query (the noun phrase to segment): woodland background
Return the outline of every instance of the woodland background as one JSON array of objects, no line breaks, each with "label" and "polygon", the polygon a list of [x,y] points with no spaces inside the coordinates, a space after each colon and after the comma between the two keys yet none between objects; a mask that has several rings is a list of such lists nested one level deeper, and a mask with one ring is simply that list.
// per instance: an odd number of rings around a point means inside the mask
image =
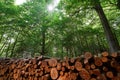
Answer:
[{"label": "woodland background", "polygon": [[[92,54],[104,52],[102,51],[109,51],[112,49],[109,44],[110,44],[110,40],[107,38],[109,38],[104,29],[104,24],[102,21],[103,17],[100,21],[100,14],[99,16],[97,10],[98,4],[102,8],[104,12],[108,22],[111,30],[114,37],[109,37],[118,42],[116,46],[118,47],[120,42],[120,1],[118,0],[65,0],[60,0],[56,6],[55,5],[54,10],[48,10],[48,5],[53,4],[54,4],[52,0],[27,0],[27,2],[21,5],[16,5],[14,4],[14,0],[0,0],[0,56],[3,57],[14,57],[18,58],[25,57],[32,57],[42,55],[53,57],[57,57],[62,58],[65,56],[74,57],[82,54],[87,51],[91,52]],[[117,51],[119,48],[116,49],[112,51]],[[109,29],[105,29],[108,30],[109,32]]]}]

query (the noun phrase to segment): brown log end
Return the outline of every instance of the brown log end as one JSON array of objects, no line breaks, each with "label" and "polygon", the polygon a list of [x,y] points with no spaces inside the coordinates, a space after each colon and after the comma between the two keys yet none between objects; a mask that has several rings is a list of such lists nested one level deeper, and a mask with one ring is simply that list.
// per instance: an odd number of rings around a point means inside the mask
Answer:
[{"label": "brown log end", "polygon": [[61,70],[62,66],[61,63],[57,63],[57,68],[56,66],[57,70]]},{"label": "brown log end", "polygon": [[89,80],[91,77],[89,73],[86,69],[82,68],[84,69],[81,69],[79,73],[82,79],[87,80]]},{"label": "brown log end", "polygon": [[103,57],[101,58],[102,62],[108,62],[108,58],[107,57]]},{"label": "brown log end", "polygon": [[106,76],[109,78],[113,78],[114,76],[112,72],[113,71],[108,71],[107,73],[106,71]]},{"label": "brown log end", "polygon": [[103,66],[103,71],[106,72],[108,71],[108,68],[105,66]]},{"label": "brown log end", "polygon": [[57,65],[57,59],[53,58],[49,59],[48,62],[49,66],[54,67]]},{"label": "brown log end", "polygon": [[90,70],[90,64],[88,63],[89,64],[85,64],[85,69]]},{"label": "brown log end", "polygon": [[89,80],[96,80],[96,78],[92,78]]},{"label": "brown log end", "polygon": [[85,59],[90,59],[92,56],[93,55],[89,52],[86,52],[84,55]]},{"label": "brown log end", "polygon": [[58,76],[60,77],[56,80],[66,80],[66,76]]},{"label": "brown log end", "polygon": [[100,58],[99,57],[95,57],[94,59],[96,67],[97,66],[102,66],[103,64]]},{"label": "brown log end", "polygon": [[75,64],[75,68],[78,72],[79,71],[82,69],[82,63],[78,61],[76,61]]},{"label": "brown log end", "polygon": [[57,79],[58,77],[58,72],[56,68],[52,68],[50,74],[51,78],[53,79]]},{"label": "brown log end", "polygon": [[103,74],[100,75],[95,78],[98,80],[107,80],[106,76]]},{"label": "brown log end", "polygon": [[72,80],[76,80],[77,78],[77,73],[71,72],[69,74],[69,79]]},{"label": "brown log end", "polygon": [[102,56],[106,56],[105,57],[109,55],[108,52],[102,52]]},{"label": "brown log end", "polygon": [[90,65],[91,69],[95,69],[97,67],[93,64]]},{"label": "brown log end", "polygon": [[99,75],[101,74],[100,69],[94,69],[93,72],[93,74],[98,76]]},{"label": "brown log end", "polygon": [[116,57],[118,56],[116,52],[114,53],[112,53],[111,56],[115,58]]}]

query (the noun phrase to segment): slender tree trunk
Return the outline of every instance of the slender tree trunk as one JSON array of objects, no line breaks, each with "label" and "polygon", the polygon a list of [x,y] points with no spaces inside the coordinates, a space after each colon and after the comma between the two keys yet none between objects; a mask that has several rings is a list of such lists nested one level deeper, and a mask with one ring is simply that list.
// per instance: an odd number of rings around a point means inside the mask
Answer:
[{"label": "slender tree trunk", "polygon": [[118,52],[116,51],[120,50],[119,43],[117,39],[114,35],[111,29],[108,21],[106,17],[102,7],[100,3],[99,3],[95,5],[95,9],[98,14],[102,24],[106,37],[110,48],[111,53],[112,52]]},{"label": "slender tree trunk", "polygon": [[5,43],[1,46],[0,51],[0,55],[2,55],[6,45],[6,42],[3,42]]},{"label": "slender tree trunk", "polygon": [[7,46],[5,57],[7,58],[8,57],[8,53],[10,48],[11,42],[9,42],[8,44],[8,48]]},{"label": "slender tree trunk", "polygon": [[119,10],[120,8],[120,0],[117,0],[117,6]]},{"label": "slender tree trunk", "polygon": [[1,34],[0,40],[0,44],[3,38],[3,35],[5,34]]},{"label": "slender tree trunk", "polygon": [[5,45],[6,47],[7,41],[9,36],[6,37],[8,38],[6,38],[4,43],[3,44],[0,48],[0,55],[2,55],[4,50],[5,50]]},{"label": "slender tree trunk", "polygon": [[45,36],[46,28],[45,30],[43,26],[42,31],[42,48],[41,51],[42,49],[41,54],[42,55],[46,54],[45,53],[45,42],[46,34]]},{"label": "slender tree trunk", "polygon": [[11,54],[10,57],[14,57],[15,56],[14,51],[19,37],[20,32],[19,34],[18,32],[18,35],[16,37],[15,42],[14,42],[11,50]]}]

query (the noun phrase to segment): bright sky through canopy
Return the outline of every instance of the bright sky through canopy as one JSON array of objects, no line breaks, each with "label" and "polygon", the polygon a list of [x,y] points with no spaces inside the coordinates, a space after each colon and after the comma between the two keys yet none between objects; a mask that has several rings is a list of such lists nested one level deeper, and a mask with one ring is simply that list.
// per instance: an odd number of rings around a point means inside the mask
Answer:
[{"label": "bright sky through canopy", "polygon": [[26,2],[26,0],[15,0],[15,5],[20,5]]},{"label": "bright sky through canopy", "polygon": [[47,8],[48,8],[48,11],[52,11],[56,8],[54,7],[57,7],[60,1],[61,0],[52,0],[54,1],[50,4],[49,4]]},{"label": "bright sky through canopy", "polygon": [[48,5],[48,9],[49,11],[53,11],[54,9],[53,5]]}]

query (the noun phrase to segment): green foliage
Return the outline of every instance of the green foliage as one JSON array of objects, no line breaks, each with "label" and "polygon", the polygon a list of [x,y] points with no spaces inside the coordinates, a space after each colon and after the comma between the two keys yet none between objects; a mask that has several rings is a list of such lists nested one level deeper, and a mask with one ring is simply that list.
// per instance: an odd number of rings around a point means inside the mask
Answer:
[{"label": "green foliage", "polygon": [[[55,57],[59,57],[63,58],[65,56],[74,57],[81,54],[86,51],[89,51],[94,53],[99,52],[106,50],[108,50],[108,45],[105,38],[103,29],[102,28],[98,17],[96,13],[92,8],[95,3],[98,3],[99,0],[61,0],[61,1],[58,6],[58,10],[54,10],[53,12],[48,12],[47,7],[51,2],[53,0],[31,0],[24,4],[20,6],[15,6],[11,0],[7,0],[6,2],[3,0],[1,1],[0,2],[0,8],[1,6],[0,13],[0,56],[5,57],[24,57],[23,55],[27,53],[28,54],[32,56],[37,56],[42,54],[48,56]],[[118,34],[120,33],[120,14],[119,16],[120,11],[114,6],[108,2],[103,0],[100,0],[100,1],[111,24],[113,28],[113,32],[117,33],[116,34],[120,42],[120,38]],[[109,0],[113,3],[115,1],[113,0]]]}]

